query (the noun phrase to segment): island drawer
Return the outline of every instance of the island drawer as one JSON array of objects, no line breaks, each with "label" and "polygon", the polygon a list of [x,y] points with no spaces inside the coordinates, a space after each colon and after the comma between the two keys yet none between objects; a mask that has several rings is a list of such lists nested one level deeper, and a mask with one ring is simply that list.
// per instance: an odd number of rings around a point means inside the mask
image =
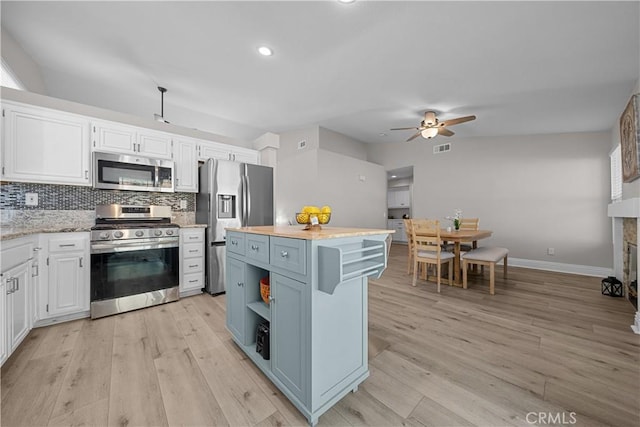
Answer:
[{"label": "island drawer", "polygon": [[269,236],[264,235],[252,234],[246,234],[245,238],[246,240],[246,254],[247,258],[248,258],[266,263],[269,263]]},{"label": "island drawer", "polygon": [[302,274],[302,275],[306,274],[306,240],[290,238],[275,237],[271,237],[270,244],[270,264],[274,266],[279,267],[292,272]]},{"label": "island drawer", "polygon": [[244,256],[245,252],[245,234],[243,233],[227,232],[226,246],[228,251]]}]

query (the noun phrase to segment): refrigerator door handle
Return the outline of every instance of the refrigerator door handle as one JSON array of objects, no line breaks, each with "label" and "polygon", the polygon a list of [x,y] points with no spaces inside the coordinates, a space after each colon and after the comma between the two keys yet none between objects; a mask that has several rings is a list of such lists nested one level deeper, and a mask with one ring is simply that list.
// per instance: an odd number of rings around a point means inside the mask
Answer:
[{"label": "refrigerator door handle", "polygon": [[246,209],[247,199],[246,176],[241,176],[241,192],[240,197],[241,207],[240,212],[241,210],[241,226],[246,228],[247,224],[247,216]]},{"label": "refrigerator door handle", "polygon": [[248,225],[251,212],[251,200],[252,196],[250,193],[250,185],[249,176],[245,174],[244,178],[245,196],[245,214],[244,218],[245,218],[246,225]]}]

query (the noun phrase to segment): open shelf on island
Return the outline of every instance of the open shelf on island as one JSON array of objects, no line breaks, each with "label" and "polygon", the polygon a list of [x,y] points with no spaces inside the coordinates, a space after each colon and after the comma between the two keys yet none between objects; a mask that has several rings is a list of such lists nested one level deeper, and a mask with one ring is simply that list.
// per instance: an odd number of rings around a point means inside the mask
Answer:
[{"label": "open shelf on island", "polygon": [[333,246],[318,246],[318,289],[329,294],[333,294],[337,286],[345,281],[368,276],[379,278],[386,267],[386,241],[364,240],[356,244],[349,244]]},{"label": "open shelf on island", "polygon": [[259,301],[252,302],[247,304],[247,307],[267,321],[270,321],[270,309],[269,305],[268,305],[261,300]]}]

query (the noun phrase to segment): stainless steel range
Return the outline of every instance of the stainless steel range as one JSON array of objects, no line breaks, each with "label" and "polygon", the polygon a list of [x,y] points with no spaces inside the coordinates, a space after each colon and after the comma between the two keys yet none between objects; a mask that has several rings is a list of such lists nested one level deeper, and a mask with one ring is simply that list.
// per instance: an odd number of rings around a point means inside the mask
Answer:
[{"label": "stainless steel range", "polygon": [[179,299],[179,227],[171,222],[171,208],[164,206],[130,206],[113,204],[96,206],[96,223],[91,232],[91,319],[174,301]]}]

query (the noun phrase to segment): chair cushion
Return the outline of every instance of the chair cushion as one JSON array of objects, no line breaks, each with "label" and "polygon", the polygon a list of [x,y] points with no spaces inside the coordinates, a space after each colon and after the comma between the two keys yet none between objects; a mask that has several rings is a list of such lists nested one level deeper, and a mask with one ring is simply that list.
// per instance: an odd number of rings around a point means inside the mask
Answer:
[{"label": "chair cushion", "polygon": [[490,262],[497,262],[504,258],[504,257],[508,255],[508,249],[500,247],[492,247],[484,246],[467,252],[461,256],[462,259],[483,261]]},{"label": "chair cushion", "polygon": [[[435,259],[437,258],[437,254],[436,252],[424,251],[418,251],[418,257]],[[452,253],[448,252],[441,252],[440,256],[441,260],[447,260],[453,258],[454,256]]]}]

